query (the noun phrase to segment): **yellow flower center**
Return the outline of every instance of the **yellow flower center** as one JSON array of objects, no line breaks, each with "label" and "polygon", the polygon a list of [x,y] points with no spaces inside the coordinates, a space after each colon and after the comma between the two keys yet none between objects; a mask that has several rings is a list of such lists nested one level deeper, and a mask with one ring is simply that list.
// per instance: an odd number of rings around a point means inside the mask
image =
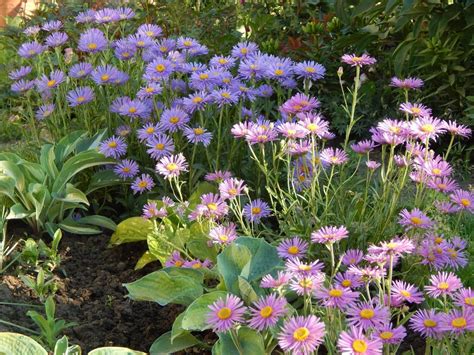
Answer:
[{"label": "yellow flower center", "polygon": [[263,141],[268,139],[268,136],[266,135],[258,135],[257,138],[258,140]]},{"label": "yellow flower center", "polygon": [[225,59],[225,58],[221,58],[217,61],[221,64],[225,64],[229,62]]},{"label": "yellow flower center", "polygon": [[30,55],[33,55],[37,52],[35,50],[31,49],[28,51],[29,56]]},{"label": "yellow flower center", "polygon": [[124,52],[123,51],[122,56],[126,58],[130,56],[130,53],[128,52]]},{"label": "yellow flower center", "polygon": [[194,269],[197,269],[201,268],[202,264],[198,262],[192,265],[193,270]]},{"label": "yellow flower center", "polygon": [[229,237],[226,235],[220,235],[219,238],[221,241],[226,242],[228,241]]},{"label": "yellow flower center", "polygon": [[400,293],[405,297],[411,297],[411,293],[410,292],[405,290],[401,290]]},{"label": "yellow flower center", "polygon": [[155,148],[159,150],[163,150],[165,147],[165,145],[163,143],[159,143],[155,145]]},{"label": "yellow flower center", "polygon": [[218,207],[216,203],[211,203],[207,204],[208,209],[214,211],[215,211],[219,208]]},{"label": "yellow flower center", "polygon": [[110,78],[111,77],[107,74],[103,74],[101,77],[101,80],[104,81],[104,82],[109,80]]},{"label": "yellow flower center", "polygon": [[172,116],[169,121],[173,124],[175,124],[179,122],[180,121],[179,117],[175,116]]},{"label": "yellow flower center", "polygon": [[128,113],[135,113],[137,110],[137,108],[132,106],[133,107],[130,107],[128,111],[130,112]]},{"label": "yellow flower center", "polygon": [[346,279],[347,280],[343,280],[341,283],[342,286],[346,287],[350,287],[352,283],[350,280]]},{"label": "yellow flower center", "polygon": [[202,135],[204,132],[205,131],[201,128],[196,128],[193,130],[196,135]]},{"label": "yellow flower center", "polygon": [[374,317],[375,313],[372,309],[362,309],[359,314],[364,319],[372,319]]},{"label": "yellow flower center", "polygon": [[400,132],[400,127],[394,126],[392,126],[389,128],[390,132],[391,132],[395,134],[401,133]]},{"label": "yellow flower center", "polygon": [[126,173],[130,172],[131,169],[128,167],[123,167],[122,170],[125,174]]},{"label": "yellow flower center", "polygon": [[368,348],[368,344],[363,340],[361,339],[357,339],[352,342],[352,347],[355,352],[360,353],[365,353]]},{"label": "yellow flower center", "polygon": [[206,73],[201,73],[199,76],[200,79],[203,80],[210,78],[208,77],[210,76]]},{"label": "yellow flower center", "polygon": [[153,31],[146,31],[145,33],[148,37],[152,37],[154,35]]},{"label": "yellow flower center", "polygon": [[287,253],[294,255],[298,254],[299,250],[300,249],[296,246],[290,246],[287,251],[289,252]]},{"label": "yellow flower center", "polygon": [[116,148],[117,146],[117,142],[113,141],[108,143],[108,147],[112,148]]},{"label": "yellow flower center", "polygon": [[146,129],[146,133],[150,134],[154,133],[155,130],[154,127],[150,127]]},{"label": "yellow flower center", "polygon": [[302,271],[307,271],[311,270],[311,266],[304,264],[302,264],[298,266],[298,269]]},{"label": "yellow flower center", "polygon": [[138,185],[140,188],[146,188],[148,185],[149,184],[145,181],[143,180],[139,182]]},{"label": "yellow flower center", "polygon": [[163,64],[158,64],[155,66],[155,70],[159,72],[163,72],[166,68]]},{"label": "yellow flower center", "polygon": [[464,303],[467,305],[474,306],[474,297],[467,297],[464,299]]},{"label": "yellow flower center", "polygon": [[257,207],[253,207],[251,210],[251,212],[253,215],[260,214],[261,212],[261,208]]},{"label": "yellow flower center", "polygon": [[169,163],[166,165],[166,169],[171,172],[172,171],[177,170],[178,168],[177,164],[173,163]]},{"label": "yellow flower center", "polygon": [[318,128],[319,130],[319,126],[313,123],[311,123],[306,126],[306,127],[308,130],[313,132],[317,130]]},{"label": "yellow flower center", "polygon": [[262,308],[260,312],[260,314],[263,318],[267,318],[271,316],[273,313],[273,308],[271,306],[267,306],[263,308]]},{"label": "yellow flower center", "polygon": [[53,80],[49,80],[47,83],[48,88],[49,87],[53,87],[56,83],[56,80],[52,79]]},{"label": "yellow flower center", "polygon": [[89,48],[87,49],[93,50],[97,48],[97,44],[95,43],[89,43],[87,47]]},{"label": "yellow flower center", "polygon": [[161,46],[160,49],[161,52],[165,52],[169,49],[165,46]]},{"label": "yellow flower center", "polygon": [[241,48],[240,50],[241,54],[245,54],[244,55],[248,53],[248,48]]},{"label": "yellow flower center", "polygon": [[398,245],[398,244],[393,242],[389,242],[387,245],[387,246],[389,249],[393,249],[397,247]]},{"label": "yellow flower center", "polygon": [[437,322],[431,319],[427,319],[423,321],[424,326],[428,328],[432,328],[437,326]]},{"label": "yellow flower center", "polygon": [[78,73],[78,75],[83,76],[85,73],[85,71],[83,70],[79,70]]},{"label": "yellow flower center", "polygon": [[305,71],[309,73],[314,73],[316,71],[314,67],[311,67],[309,66],[305,68]]},{"label": "yellow flower center", "polygon": [[193,103],[199,103],[203,101],[203,98],[198,96],[196,97],[195,97],[192,99]]},{"label": "yellow flower center", "polygon": [[394,333],[389,331],[385,331],[380,333],[380,338],[385,339],[383,340],[387,340],[393,338]]},{"label": "yellow flower center", "polygon": [[222,97],[227,98],[227,99],[231,97],[230,93],[226,92],[223,92],[221,95]]},{"label": "yellow flower center", "polygon": [[299,285],[304,288],[312,288],[313,284],[312,280],[308,278],[302,278],[304,279],[300,280]]},{"label": "yellow flower center", "polygon": [[284,74],[284,71],[280,69],[276,69],[274,72],[275,75],[280,76]]},{"label": "yellow flower center", "polygon": [[188,40],[187,40],[183,42],[183,45],[187,47],[191,46],[192,44],[192,42]]},{"label": "yellow flower center", "polygon": [[421,127],[421,130],[426,133],[432,133],[435,129],[435,127],[431,124],[426,124]]},{"label": "yellow flower center", "polygon": [[332,289],[329,291],[329,295],[332,297],[341,297],[343,293],[343,291],[338,289]]},{"label": "yellow flower center", "polygon": [[417,217],[411,217],[410,219],[412,223],[416,225],[420,225],[422,222],[421,218]]},{"label": "yellow flower center", "polygon": [[421,109],[417,107],[412,107],[412,113],[417,114],[421,112]]},{"label": "yellow flower center", "polygon": [[154,92],[154,88],[152,87],[148,87],[144,90],[148,93],[150,93]]},{"label": "yellow flower center", "polygon": [[220,309],[217,314],[218,318],[222,320],[225,320],[231,317],[232,313],[232,311],[231,309],[227,307],[224,307]]},{"label": "yellow flower center", "polygon": [[439,189],[444,190],[447,188],[447,185],[443,183],[439,183],[437,186]]},{"label": "yellow flower center", "polygon": [[76,102],[79,103],[83,102],[85,101],[85,97],[83,96],[79,96],[78,98],[77,96]]},{"label": "yellow flower center", "polygon": [[443,290],[447,290],[449,288],[449,284],[446,282],[440,282],[438,285],[438,289]]},{"label": "yellow flower center", "polygon": [[438,168],[434,168],[433,170],[432,168],[432,173],[435,175],[439,175],[441,174],[441,170]]},{"label": "yellow flower center", "polygon": [[443,238],[439,237],[436,237],[435,240],[436,245],[437,244],[441,244],[443,242]]},{"label": "yellow flower center", "polygon": [[139,46],[144,46],[145,44],[145,42],[143,41],[138,41],[137,44]]},{"label": "yellow flower center", "polygon": [[355,62],[359,62],[363,59],[360,57],[356,57],[358,56],[352,58],[354,59],[351,59]]},{"label": "yellow flower center", "polygon": [[299,341],[301,342],[306,340],[309,337],[310,333],[308,328],[304,327],[299,327],[294,331],[293,336],[294,340]]},{"label": "yellow flower center", "polygon": [[237,195],[238,192],[237,189],[233,188],[231,188],[228,190],[228,194],[233,196]]},{"label": "yellow flower center", "polygon": [[465,318],[463,317],[460,317],[456,318],[451,321],[451,325],[456,328],[465,328],[467,324],[467,322]]},{"label": "yellow flower center", "polygon": [[460,200],[462,205],[466,207],[470,206],[471,205],[471,201],[468,199],[463,198]]},{"label": "yellow flower center", "polygon": [[180,260],[176,260],[178,261],[175,261],[174,265],[177,267],[181,267],[183,264],[184,263]]}]

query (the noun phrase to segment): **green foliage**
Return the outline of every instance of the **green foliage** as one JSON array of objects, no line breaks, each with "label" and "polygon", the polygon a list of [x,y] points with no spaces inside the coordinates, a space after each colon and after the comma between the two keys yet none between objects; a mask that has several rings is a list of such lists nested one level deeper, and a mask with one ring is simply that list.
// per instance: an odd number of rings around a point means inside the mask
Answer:
[{"label": "green foliage", "polygon": [[[113,163],[112,159],[106,158],[95,150],[99,142],[104,135],[103,131],[89,139],[84,132],[73,132],[54,145],[48,144],[42,146],[39,158],[39,163],[28,161],[13,153],[0,153],[0,196],[4,196],[9,200],[10,212],[6,219],[25,219],[36,233],[47,231],[52,237],[57,228],[77,234],[91,234],[100,233],[99,227],[114,229],[116,224],[104,216],[90,216],[80,219],[74,219],[74,213],[78,210],[88,210],[89,202],[85,193],[74,185],[74,181],[81,172],[89,168]],[[95,180],[89,184],[85,191],[93,191]]]},{"label": "green foliage", "polygon": [[241,349],[237,349],[235,343],[232,339],[228,332],[224,333],[219,333],[219,339],[216,343],[213,348],[213,353],[217,355],[228,355],[251,354],[265,354],[265,348],[264,341],[262,335],[255,330],[244,326],[238,329],[237,334],[237,340],[240,345]]}]

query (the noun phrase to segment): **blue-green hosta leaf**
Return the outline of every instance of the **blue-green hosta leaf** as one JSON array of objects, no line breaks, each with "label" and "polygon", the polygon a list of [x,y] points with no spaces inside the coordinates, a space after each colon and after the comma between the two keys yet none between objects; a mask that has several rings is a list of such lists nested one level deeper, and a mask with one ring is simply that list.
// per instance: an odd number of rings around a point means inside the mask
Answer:
[{"label": "blue-green hosta leaf", "polygon": [[86,190],[86,195],[88,195],[92,192],[99,189],[106,187],[120,185],[125,183],[125,181],[115,174],[113,170],[101,170],[103,171],[98,171],[94,173],[90,179],[89,184]]},{"label": "blue-green hosta leaf", "polygon": [[167,332],[154,341],[149,350],[150,355],[155,355],[172,354],[180,351],[200,343],[200,341],[188,332],[183,333],[178,336],[172,340],[171,337],[171,332]]},{"label": "blue-green hosta leaf", "polygon": [[71,219],[72,218],[67,218],[58,224],[58,227],[65,231],[75,234],[91,235],[95,234],[99,234],[102,232],[101,229],[91,225],[85,225]]},{"label": "blue-green hosta leaf", "polygon": [[74,187],[74,185],[67,183],[65,188],[64,193],[54,193],[53,195],[54,199],[59,201],[73,203],[82,203],[88,206],[89,206],[89,202],[86,195],[80,190]]},{"label": "blue-green hosta leaf", "polygon": [[24,192],[26,188],[26,183],[24,175],[20,168],[14,163],[10,161],[2,160],[4,161],[0,161],[0,175],[3,175],[8,176],[14,179],[16,189],[21,192]]},{"label": "blue-green hosta leaf", "polygon": [[112,245],[119,245],[124,243],[135,242],[143,240],[147,240],[147,235],[152,232],[153,228],[153,224],[150,220],[140,217],[131,217],[119,223],[116,228],[115,231],[112,235],[109,243]]},{"label": "blue-green hosta leaf", "polygon": [[43,170],[49,175],[51,179],[55,179],[59,172],[57,167],[55,163],[55,153],[54,146],[49,144],[47,144],[42,146],[40,156],[40,163],[42,167]]},{"label": "blue-green hosta leaf", "polygon": [[37,342],[33,339],[25,335],[20,334],[16,333],[4,332],[0,332],[0,354],[5,354],[7,355],[11,354],[32,355],[48,355],[47,351]]},{"label": "blue-green hosta leaf", "polygon": [[18,203],[17,203],[10,207],[10,209],[9,213],[6,218],[6,219],[10,220],[11,219],[22,219],[28,217],[30,217],[34,212],[29,211],[25,209],[25,208],[22,204]]},{"label": "blue-green hosta leaf", "polygon": [[195,299],[202,295],[203,291],[202,282],[202,275],[200,280],[193,275],[199,275],[189,273],[190,270],[184,271],[186,269],[172,268],[176,270],[162,270],[151,273],[132,283],[124,284],[129,293],[129,297],[135,300],[150,301],[156,302],[163,306],[172,303],[187,305],[191,304]]},{"label": "blue-green hosta leaf", "polygon": [[0,174],[0,196],[3,195],[8,197],[11,201],[15,201],[15,181],[12,177],[3,175]]},{"label": "blue-green hosta leaf", "polygon": [[[239,342],[242,349],[243,354],[265,354],[265,348],[263,338],[258,332],[254,330],[244,326],[244,327],[239,328],[237,337]],[[226,332],[227,333],[219,333],[219,341],[214,345],[213,350],[213,354],[218,355],[239,355],[239,352],[234,343],[230,335]]]},{"label": "blue-green hosta leaf", "polygon": [[108,229],[108,230],[115,231],[117,227],[117,226],[114,221],[107,217],[99,215],[89,215],[91,216],[86,216],[79,219],[77,222],[81,224],[92,225]]},{"label": "blue-green hosta leaf", "polygon": [[49,192],[47,188],[43,185],[38,183],[33,183],[28,185],[28,192],[26,195],[29,201],[33,204],[35,212],[35,220],[41,220],[45,214],[44,208],[49,205],[51,201],[51,197]]},{"label": "blue-green hosta leaf", "polygon": [[217,265],[219,272],[223,277],[227,290],[237,295],[240,295],[240,291],[238,283],[238,276],[241,274],[245,267],[249,265],[252,257],[250,250],[246,246],[239,245],[234,242],[218,255],[217,260]]},{"label": "blue-green hosta leaf", "polygon": [[57,166],[60,167],[63,165],[64,161],[68,155],[75,151],[77,145],[83,138],[87,136],[87,131],[74,131],[64,137],[56,144],[55,149],[55,161]]},{"label": "blue-green hosta leaf", "polygon": [[203,295],[198,298],[184,311],[181,323],[181,327],[186,330],[197,330],[202,331],[210,328],[209,323],[207,320],[207,316],[209,312],[209,306],[219,299],[225,298],[228,293],[224,291],[215,291]]}]

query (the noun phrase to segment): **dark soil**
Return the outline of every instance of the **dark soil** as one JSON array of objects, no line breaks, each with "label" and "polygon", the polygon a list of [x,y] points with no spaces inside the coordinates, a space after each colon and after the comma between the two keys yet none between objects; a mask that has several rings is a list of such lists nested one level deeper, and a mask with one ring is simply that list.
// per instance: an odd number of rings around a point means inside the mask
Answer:
[{"label": "dark soil", "polygon": [[[181,307],[173,305],[162,307],[156,303],[133,301],[125,297],[127,291],[121,284],[133,281],[157,269],[159,265],[150,263],[144,270],[134,271],[135,263],[146,249],[146,244],[127,244],[112,248],[107,248],[108,236],[64,236],[60,246],[62,259],[58,274],[59,280],[59,290],[56,295],[56,317],[78,325],[65,331],[71,344],[79,344],[85,353],[97,347],[106,346],[124,346],[135,350],[148,351],[150,346],[157,337],[170,330],[175,317],[182,311]],[[32,292],[14,275],[1,276],[0,297],[1,302],[30,303],[40,304],[38,300],[33,298]],[[8,321],[32,329],[37,329],[26,313],[30,307],[6,306],[0,305],[0,320]],[[0,324],[0,331],[22,332],[18,328],[10,327]],[[43,314],[43,308],[36,309]]]}]

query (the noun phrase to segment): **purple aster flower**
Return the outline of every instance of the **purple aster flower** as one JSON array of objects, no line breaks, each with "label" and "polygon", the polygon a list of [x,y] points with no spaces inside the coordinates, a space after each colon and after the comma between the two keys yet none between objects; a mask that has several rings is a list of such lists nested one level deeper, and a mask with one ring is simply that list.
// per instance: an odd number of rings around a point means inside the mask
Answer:
[{"label": "purple aster flower", "polygon": [[131,60],[134,56],[137,50],[135,44],[131,42],[127,39],[120,39],[114,43],[114,53],[117,58],[121,60]]},{"label": "purple aster flower", "polygon": [[51,34],[45,39],[45,41],[46,45],[50,47],[58,47],[62,45],[67,42],[68,38],[68,34],[61,32],[56,32]]},{"label": "purple aster flower", "polygon": [[366,154],[369,152],[370,152],[377,146],[376,143],[371,140],[364,140],[352,145],[351,144],[351,149],[355,152],[359,154]]},{"label": "purple aster flower", "polygon": [[183,128],[190,120],[189,115],[184,111],[178,108],[173,108],[171,109],[167,109],[163,111],[160,119],[160,123],[162,127],[165,131],[171,132],[175,132]]},{"label": "purple aster flower", "polygon": [[19,69],[11,71],[9,74],[9,78],[12,80],[19,80],[23,78],[29,74],[32,70],[33,69],[29,66],[23,66],[19,68]]},{"label": "purple aster flower", "polygon": [[45,75],[44,75],[39,79],[37,80],[36,84],[40,92],[56,88],[58,86],[63,82],[64,82],[66,77],[65,76],[63,72],[59,70],[56,70],[51,73],[49,77]]},{"label": "purple aster flower", "polygon": [[456,136],[460,136],[465,138],[469,138],[472,134],[472,130],[466,126],[459,124],[458,124],[454,121],[447,121],[449,122],[444,121],[443,123],[444,127],[451,135]]},{"label": "purple aster flower", "polygon": [[474,293],[471,289],[470,287],[468,288],[462,288],[455,294],[454,299],[454,304],[465,309],[473,311],[474,309]]},{"label": "purple aster flower", "polygon": [[[155,202],[149,202],[143,206],[143,214],[142,216],[147,219],[159,218],[163,218],[167,216],[167,212],[165,208],[163,207],[162,207],[158,209],[157,203]],[[174,264],[172,265],[164,265],[167,266],[176,266],[178,267],[183,265],[184,264],[178,265],[180,266]],[[176,264],[178,260],[175,260]],[[183,259],[182,262],[184,263]],[[178,254],[179,256],[179,251]]]},{"label": "purple aster flower", "polygon": [[231,69],[234,65],[236,61],[236,59],[230,56],[223,56],[215,55],[210,59],[209,64],[210,66],[223,68],[229,70],[227,69]]},{"label": "purple aster flower", "polygon": [[210,97],[212,101],[212,102],[216,103],[220,107],[222,107],[226,105],[232,105],[238,102],[239,96],[234,92],[228,89],[220,89],[213,91],[210,93]]},{"label": "purple aster flower", "polygon": [[329,132],[329,123],[323,119],[319,114],[315,114],[310,112],[301,112],[296,115],[299,120],[298,123],[301,126],[306,130],[312,135],[315,135],[321,138],[323,134]]},{"label": "purple aster flower", "polygon": [[156,171],[161,175],[168,179],[175,177],[177,178],[183,172],[188,171],[188,164],[183,154],[181,153],[176,155],[166,156],[162,157],[159,162],[156,166]]},{"label": "purple aster flower", "polygon": [[336,285],[329,288],[323,286],[314,293],[315,298],[319,299],[324,307],[334,307],[343,310],[349,305],[356,301],[359,296],[359,292],[354,292],[349,288],[343,287],[339,285]]},{"label": "purple aster flower", "polygon": [[153,38],[159,37],[161,36],[163,32],[161,27],[157,25],[153,24],[143,24],[139,26],[137,30],[137,34],[144,35],[148,37]]},{"label": "purple aster flower", "polygon": [[257,125],[252,125],[247,132],[245,136],[246,141],[251,145],[256,144],[262,144],[276,140],[278,138],[278,134],[273,127],[265,127]]},{"label": "purple aster flower", "polygon": [[[283,59],[278,58],[267,62],[266,65],[266,77],[277,80],[281,83],[282,86],[286,86],[290,84],[289,87],[296,86],[296,82],[292,80],[291,76],[294,70],[294,66],[292,60],[288,58],[281,58]],[[285,80],[290,80],[290,83],[287,82],[285,84]]]},{"label": "purple aster flower", "polygon": [[238,196],[242,195],[242,191],[246,188],[244,181],[234,178],[228,178],[230,179],[226,179],[219,184],[219,192],[222,198],[225,199],[232,199]]},{"label": "purple aster flower", "polygon": [[174,251],[171,255],[169,259],[165,262],[165,267],[182,267],[185,261],[181,256],[179,252],[180,251]]},{"label": "purple aster flower", "polygon": [[232,57],[243,59],[247,58],[253,54],[257,53],[259,49],[257,44],[253,42],[240,42],[233,47],[231,53]]},{"label": "purple aster flower", "polygon": [[89,53],[96,53],[105,49],[108,43],[106,38],[102,31],[96,28],[92,28],[82,33],[79,39],[78,46],[78,50]]},{"label": "purple aster flower", "polygon": [[376,330],[374,334],[376,338],[380,339],[384,344],[399,344],[405,338],[406,334],[406,330],[404,326],[399,326],[394,328],[391,323],[386,325],[380,329]]},{"label": "purple aster flower", "polygon": [[289,282],[292,277],[293,276],[289,273],[281,271],[278,271],[276,278],[274,277],[270,274],[264,276],[261,281],[260,287],[265,288],[278,288],[285,285]]},{"label": "purple aster flower", "polygon": [[453,193],[449,195],[451,201],[461,210],[465,210],[467,211],[474,212],[474,193],[465,190],[459,189],[453,192]]},{"label": "purple aster flower", "polygon": [[129,35],[127,38],[128,42],[133,44],[137,49],[140,48],[148,48],[152,47],[155,43],[151,38],[145,35],[141,34],[136,34],[134,35]]},{"label": "purple aster flower", "polygon": [[381,164],[375,161],[369,160],[365,162],[366,165],[368,169],[373,171],[380,167],[381,165]]},{"label": "purple aster flower", "polygon": [[150,175],[146,174],[142,174],[142,175],[137,177],[133,182],[131,185],[131,189],[133,190],[134,194],[138,193],[140,194],[146,191],[151,191],[155,184],[153,180]]},{"label": "purple aster flower", "polygon": [[428,295],[434,298],[437,298],[443,295],[450,295],[462,287],[461,281],[454,273],[450,272],[438,272],[438,274],[431,276],[430,281],[431,285],[425,286],[425,290]]},{"label": "purple aster flower", "polygon": [[116,8],[116,13],[117,13],[120,20],[128,20],[134,18],[136,14],[135,13],[131,8],[125,7],[121,7],[117,9]]},{"label": "purple aster flower", "polygon": [[226,332],[235,326],[244,322],[244,315],[246,311],[246,308],[240,298],[230,294],[228,294],[225,299],[220,299],[209,306],[210,311],[207,318],[208,323],[215,333]]},{"label": "purple aster flower", "polygon": [[55,105],[53,104],[46,104],[41,106],[40,106],[35,113],[35,116],[37,120],[41,121],[47,118],[53,113],[55,109]]},{"label": "purple aster flower", "polygon": [[150,138],[146,142],[147,148],[148,146],[147,152],[153,159],[158,160],[165,156],[171,155],[175,148],[174,143],[172,139],[166,135],[162,134],[159,134]]},{"label": "purple aster flower", "polygon": [[112,157],[118,159],[126,153],[127,147],[125,140],[121,137],[112,136],[104,141],[99,145],[99,152],[100,152],[107,157]]},{"label": "purple aster flower", "polygon": [[408,230],[416,228],[426,229],[431,228],[434,224],[429,217],[428,217],[421,211],[417,208],[414,208],[411,212],[406,209],[402,210],[399,215],[400,217],[398,223],[405,227]]},{"label": "purple aster flower", "polygon": [[92,72],[93,68],[91,64],[86,62],[81,62],[83,63],[78,63],[74,65],[70,68],[69,75],[70,77],[80,79],[80,78],[84,78],[86,77]]},{"label": "purple aster flower", "polygon": [[207,65],[202,63],[192,62],[190,63],[183,63],[181,67],[181,70],[182,72],[190,74],[195,72],[198,73],[202,72],[206,70],[207,70]]},{"label": "purple aster flower", "polygon": [[278,321],[287,311],[286,309],[287,303],[286,299],[284,297],[280,297],[273,293],[269,295],[262,297],[252,305],[254,306],[250,308],[251,319],[248,321],[249,326],[259,331],[262,331],[271,327],[275,326]]},{"label": "purple aster flower", "polygon": [[288,122],[286,122],[282,124],[279,124],[276,128],[278,132],[279,132],[285,137],[289,139],[297,139],[304,138],[308,133],[308,131],[301,126],[296,123]]},{"label": "purple aster flower", "polygon": [[351,326],[349,330],[341,332],[337,343],[338,350],[345,355],[377,355],[382,354],[383,347],[383,343],[377,338],[370,338],[363,334],[363,329]]},{"label": "purple aster flower", "polygon": [[159,95],[162,91],[163,87],[159,84],[150,82],[152,83],[148,83],[145,87],[140,88],[140,89],[137,94],[137,98],[143,100],[147,98],[151,98],[154,96]]},{"label": "purple aster flower", "polygon": [[290,239],[286,239],[281,242],[277,248],[278,255],[282,258],[286,259],[291,258],[303,258],[308,250],[309,244],[305,241],[298,237],[294,237]]},{"label": "purple aster flower", "polygon": [[325,331],[325,325],[319,318],[313,315],[306,316],[308,317],[300,316],[295,316],[291,317],[284,322],[278,338],[278,344],[284,351],[289,353],[307,355],[312,354],[319,345],[324,341]]},{"label": "purple aster flower", "polygon": [[88,86],[84,86],[86,87],[79,87],[73,90],[69,91],[67,95],[67,99],[69,103],[69,106],[73,107],[85,104],[92,101],[95,97],[93,89]]},{"label": "purple aster flower", "polygon": [[441,315],[437,314],[433,308],[428,310],[417,310],[410,319],[410,328],[425,337],[436,338],[440,338],[442,333],[441,324],[442,319]]},{"label": "purple aster flower", "polygon": [[346,54],[342,56],[342,62],[343,62],[352,66],[353,67],[357,67],[355,66],[362,67],[368,65],[372,65],[376,63],[376,59],[366,54],[362,54],[361,56],[357,56],[354,54]]},{"label": "purple aster flower", "polygon": [[417,118],[411,122],[410,127],[410,133],[417,138],[423,141],[430,140],[436,140],[438,136],[447,131],[444,127],[443,121],[439,120],[439,119],[428,116],[422,116]]},{"label": "purple aster flower", "polygon": [[197,127],[194,128],[190,127],[185,127],[183,131],[183,133],[186,137],[189,142],[192,143],[201,143],[206,147],[210,144],[212,137],[212,133],[208,132],[205,128]]},{"label": "purple aster flower", "polygon": [[256,199],[245,205],[243,211],[245,218],[249,221],[253,223],[259,223],[261,219],[269,216],[271,212],[268,204],[260,199]]},{"label": "purple aster flower", "polygon": [[320,154],[320,157],[321,161],[330,165],[341,165],[347,162],[348,161],[348,157],[345,151],[338,148],[327,148],[323,150],[322,150]]},{"label": "purple aster flower", "polygon": [[139,172],[139,168],[138,164],[134,161],[132,160],[126,159],[124,160],[123,160],[114,167],[114,173],[118,175],[120,177],[124,179],[131,178],[135,177],[138,173]]},{"label": "purple aster flower", "polygon": [[108,23],[115,22],[119,21],[120,19],[118,12],[114,9],[108,8],[104,8],[95,12],[95,22],[98,24]]},{"label": "purple aster flower", "polygon": [[342,260],[342,264],[347,266],[352,265],[356,265],[360,263],[362,261],[364,254],[361,250],[357,249],[348,249],[344,254]]},{"label": "purple aster flower", "polygon": [[224,181],[225,180],[232,178],[232,173],[228,171],[222,171],[218,170],[218,171],[207,173],[205,176],[205,180],[207,181],[220,183]]},{"label": "purple aster flower", "polygon": [[399,280],[393,282],[391,290],[391,297],[396,301],[400,303],[405,302],[418,304],[423,302],[424,300],[423,294],[413,285],[407,283],[403,281],[397,281]]},{"label": "purple aster flower", "polygon": [[42,25],[42,29],[48,32],[51,32],[60,30],[63,26],[62,22],[58,20],[53,20],[46,22]]},{"label": "purple aster flower", "polygon": [[430,117],[432,112],[431,109],[423,105],[424,104],[406,102],[401,104],[399,109],[404,112],[409,114],[415,117]]},{"label": "purple aster flower", "polygon": [[220,245],[228,245],[232,243],[237,237],[236,226],[232,223],[227,226],[220,225],[211,229],[209,233],[210,238],[212,243]]},{"label": "purple aster flower", "polygon": [[394,76],[391,80],[390,86],[399,88],[407,90],[412,89],[420,89],[423,85],[424,84],[423,80],[419,78],[411,77],[404,79],[400,79]]},{"label": "purple aster flower", "polygon": [[76,22],[79,23],[90,23],[94,22],[95,18],[96,11],[91,9],[84,11],[79,13],[75,18]]},{"label": "purple aster flower", "polygon": [[176,44],[178,49],[187,50],[194,49],[192,48],[197,48],[199,45],[198,41],[195,40],[195,39],[188,37],[182,37],[182,36],[178,38]]},{"label": "purple aster flower", "polygon": [[109,84],[113,84],[119,77],[119,71],[116,67],[107,64],[107,65],[102,66],[98,66],[92,73],[92,78],[95,83],[99,85]]},{"label": "purple aster flower", "polygon": [[289,272],[295,275],[302,276],[313,276],[321,273],[320,272],[323,268],[323,264],[318,260],[308,263],[303,262],[297,257],[291,258],[286,261],[285,266],[288,271]]},{"label": "purple aster flower", "polygon": [[173,73],[174,69],[174,65],[170,60],[163,58],[157,58],[149,63],[146,67],[144,78],[150,81],[159,81],[167,78]]},{"label": "purple aster flower", "polygon": [[[245,59],[241,61],[238,69],[239,77],[248,80],[253,79],[257,80],[263,78],[266,72],[266,63],[260,55],[256,55]],[[273,94],[273,90],[270,85],[266,85],[267,90],[269,89]]]},{"label": "purple aster flower", "polygon": [[23,33],[28,36],[34,36],[38,34],[41,30],[41,28],[40,26],[34,25],[35,26],[30,26],[24,29]]},{"label": "purple aster flower", "polygon": [[309,112],[315,109],[320,105],[319,101],[315,98],[299,93],[295,95],[288,100],[280,107],[280,111],[288,115],[295,115],[301,112]]},{"label": "purple aster flower", "polygon": [[311,234],[311,240],[316,243],[332,243],[337,242],[348,237],[348,230],[343,226],[338,227],[332,226],[326,226],[321,228],[317,231]]},{"label": "purple aster flower", "polygon": [[193,259],[195,260],[186,261],[183,265],[184,268],[200,269],[203,268],[211,268],[212,266],[212,264],[210,260],[206,259],[203,261],[202,261],[198,259]]},{"label": "purple aster flower", "polygon": [[424,171],[428,175],[432,177],[445,177],[451,175],[452,171],[452,169],[449,163],[444,160],[440,157],[435,157],[435,159],[427,160],[422,163],[422,167]]},{"label": "purple aster flower", "polygon": [[388,308],[382,305],[377,304],[373,304],[369,302],[361,302],[352,305],[345,311],[348,317],[347,321],[349,325],[359,327],[365,330],[373,327],[378,328],[383,326],[389,322],[390,316],[390,312]]},{"label": "purple aster flower", "polygon": [[320,64],[313,61],[304,61],[304,62],[296,64],[294,68],[294,71],[297,76],[301,78],[308,79],[315,81],[323,78],[327,70]]},{"label": "purple aster flower", "polygon": [[469,310],[452,310],[447,314],[443,314],[440,327],[442,331],[449,332],[454,335],[460,335],[460,334],[474,331],[474,313]]},{"label": "purple aster flower", "polygon": [[363,283],[361,279],[356,275],[352,273],[346,272],[342,273],[337,273],[335,277],[335,284],[341,286],[345,288],[350,288],[355,289],[362,285],[363,285]]},{"label": "purple aster flower", "polygon": [[149,139],[159,134],[160,132],[160,125],[152,122],[150,122],[146,124],[141,128],[137,130],[137,136],[140,141],[144,141]]},{"label": "purple aster flower", "polygon": [[451,192],[456,190],[460,188],[459,187],[458,183],[454,180],[448,177],[436,177],[429,179],[427,185],[428,187],[437,191],[447,193],[447,192]]},{"label": "purple aster flower", "polygon": [[35,41],[31,41],[33,42],[28,42],[24,43],[19,47],[18,51],[18,55],[24,58],[31,58],[35,56],[44,52],[47,48],[47,47]]},{"label": "purple aster flower", "polygon": [[254,125],[252,122],[247,121],[234,124],[231,130],[232,135],[236,138],[242,138],[246,136],[246,135],[250,133],[250,131]]},{"label": "purple aster flower", "polygon": [[13,92],[20,93],[25,93],[30,90],[35,86],[36,81],[34,80],[28,80],[22,79],[20,80],[15,82],[11,85],[11,89]]},{"label": "purple aster flower", "polygon": [[151,113],[151,109],[149,105],[142,101],[138,99],[134,99],[127,102],[120,108],[118,113],[123,116],[126,116],[132,118],[139,118],[146,119],[150,118]]},{"label": "purple aster flower", "polygon": [[399,256],[405,253],[410,255],[415,248],[414,244],[410,239],[406,238],[401,238],[395,237],[388,242],[382,241],[379,246],[372,245],[368,248],[368,252],[378,255],[392,255]]},{"label": "purple aster flower", "polygon": [[201,217],[213,219],[217,219],[225,216],[228,212],[228,206],[226,202],[218,195],[213,193],[208,193],[201,196],[200,204],[197,205],[196,208],[189,217],[191,220],[195,220]]}]

